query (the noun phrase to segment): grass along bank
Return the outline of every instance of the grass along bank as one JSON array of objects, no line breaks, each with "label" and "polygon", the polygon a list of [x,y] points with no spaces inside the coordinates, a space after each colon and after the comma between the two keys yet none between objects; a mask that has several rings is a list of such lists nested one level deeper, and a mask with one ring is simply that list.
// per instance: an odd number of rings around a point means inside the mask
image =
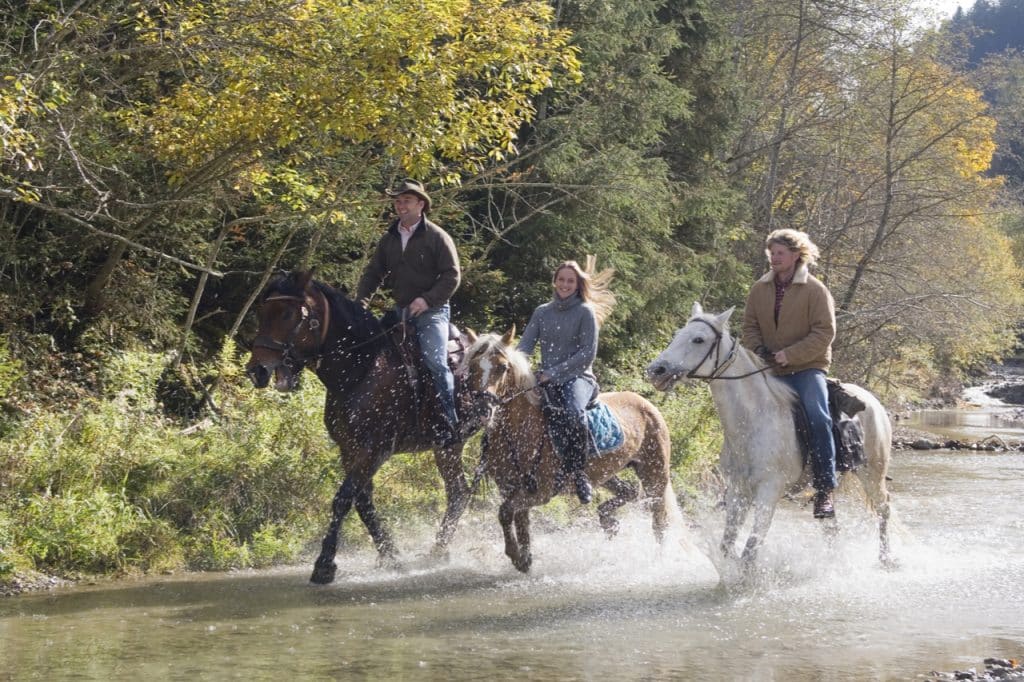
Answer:
[{"label": "grass along bank", "polygon": [[[322,424],[324,391],[318,380],[307,372],[301,389],[291,394],[254,390],[242,373],[242,361],[232,347],[226,347],[215,366],[201,368],[205,374],[221,376],[212,398],[219,411],[189,424],[167,416],[157,399],[159,380],[168,362],[165,356],[147,353],[122,353],[105,364],[102,395],[81,401],[74,409],[37,411],[5,424],[0,449],[0,592],[54,584],[54,579],[185,570],[227,570],[296,562],[316,547],[328,520],[330,502],[343,476],[335,447]],[[673,464],[677,493],[694,495],[706,483],[717,452],[717,421],[703,386],[658,396],[640,380],[608,372],[616,390],[629,389],[644,392],[659,406],[673,430]],[[444,507],[443,486],[429,453],[397,455],[381,469],[375,494],[382,515],[392,525],[436,524]],[[538,511],[557,519],[583,512],[565,497]],[[346,541],[370,544],[355,514],[346,519]],[[479,438],[466,445],[464,466],[469,476],[479,458]],[[485,484],[477,496],[496,497],[497,493]]]}]

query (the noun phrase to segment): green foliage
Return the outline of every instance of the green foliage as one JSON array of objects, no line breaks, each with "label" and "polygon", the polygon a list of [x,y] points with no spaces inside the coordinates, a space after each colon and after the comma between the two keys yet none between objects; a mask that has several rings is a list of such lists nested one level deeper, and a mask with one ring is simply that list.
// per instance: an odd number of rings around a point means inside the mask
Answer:
[{"label": "green foliage", "polygon": [[30,496],[19,513],[24,529],[19,541],[25,553],[33,557],[40,568],[45,568],[76,571],[103,572],[121,567],[124,558],[120,541],[122,536],[134,530],[139,519],[138,514],[122,495],[113,494],[101,488],[90,492],[68,491],[61,495],[39,494]]},{"label": "green foliage", "polygon": [[[617,0],[563,4],[559,22],[573,31],[575,45],[579,47],[584,80],[575,86],[553,90],[541,99],[543,117],[523,135],[522,159],[483,177],[485,190],[474,194],[472,181],[465,184],[473,223],[483,225],[470,247],[481,250],[490,268],[502,271],[508,284],[491,306],[500,326],[526,323],[533,308],[551,297],[550,276],[558,262],[597,254],[599,267],[615,268],[616,311],[602,329],[600,356],[611,365],[620,362],[636,344],[683,322],[693,300],[715,301],[724,291],[730,294],[748,279],[746,269],[738,266],[728,250],[743,194],[729,189],[724,167],[712,152],[725,141],[729,128],[728,116],[711,114],[732,107],[730,63],[721,28],[703,1]],[[459,300],[472,315],[480,300]]]},{"label": "green foliage", "polygon": [[[26,421],[0,443],[0,455],[4,462],[0,500],[0,528],[7,536],[4,547],[40,567],[59,572],[191,567],[223,568],[294,559],[311,534],[321,526],[339,476],[336,453],[321,424],[323,389],[314,381],[293,397],[256,392],[239,382],[223,382],[219,395],[223,415],[219,423],[205,422],[190,430],[162,417],[155,399],[153,378],[163,370],[162,355],[127,354],[115,363],[124,371],[114,375],[121,381],[132,375],[133,389],[111,381],[109,398],[94,401],[72,414],[43,414]],[[228,376],[241,374],[237,366]]]},{"label": "green foliage", "polygon": [[11,357],[6,340],[0,336],[0,395],[8,395],[12,389],[14,385],[22,376],[23,371],[21,362],[16,359]]}]

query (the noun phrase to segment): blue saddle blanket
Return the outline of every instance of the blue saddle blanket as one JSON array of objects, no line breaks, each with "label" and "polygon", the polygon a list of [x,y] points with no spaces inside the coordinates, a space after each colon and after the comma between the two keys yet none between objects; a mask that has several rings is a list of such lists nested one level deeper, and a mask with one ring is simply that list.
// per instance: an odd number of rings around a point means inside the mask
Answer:
[{"label": "blue saddle blanket", "polygon": [[618,420],[609,407],[602,402],[596,401],[594,406],[586,410],[589,428],[599,453],[603,453],[620,447],[624,441],[624,433]]}]

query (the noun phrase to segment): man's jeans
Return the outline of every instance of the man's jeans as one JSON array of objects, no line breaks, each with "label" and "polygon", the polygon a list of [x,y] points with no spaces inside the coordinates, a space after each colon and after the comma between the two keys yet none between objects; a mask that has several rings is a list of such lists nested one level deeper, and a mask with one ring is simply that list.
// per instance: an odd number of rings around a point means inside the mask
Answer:
[{"label": "man's jeans", "polygon": [[445,415],[454,430],[458,424],[454,395],[454,377],[447,363],[447,345],[449,333],[450,309],[448,303],[438,307],[429,309],[415,317],[408,317],[415,327],[423,361],[430,372]]},{"label": "man's jeans", "polygon": [[828,405],[828,397],[824,371],[817,369],[808,369],[792,374],[777,376],[797,393],[808,418],[814,488],[819,491],[827,491],[836,488],[836,455],[832,432],[832,421]]}]

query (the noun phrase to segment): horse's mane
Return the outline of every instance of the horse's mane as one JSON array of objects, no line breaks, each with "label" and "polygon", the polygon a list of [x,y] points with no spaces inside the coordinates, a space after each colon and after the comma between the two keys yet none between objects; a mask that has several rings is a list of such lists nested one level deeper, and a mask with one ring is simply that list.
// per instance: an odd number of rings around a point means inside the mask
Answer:
[{"label": "horse's mane", "polygon": [[[720,327],[716,326],[716,318],[712,315],[705,314],[699,317],[716,329],[722,334],[723,338],[727,338],[735,344],[735,351],[737,355],[751,365],[753,370],[761,370],[767,368],[767,363],[758,355],[751,350],[742,345],[736,337],[731,334],[729,322],[727,321]],[[795,391],[786,384],[767,371],[761,374],[771,395],[784,404],[791,404],[796,402],[798,397]],[[688,323],[698,318],[690,318]],[[743,372],[749,371],[744,368]]]},{"label": "horse's mane", "polygon": [[509,360],[511,381],[515,391],[526,391],[536,386],[536,380],[529,361],[526,355],[514,347],[505,345],[500,335],[493,333],[481,334],[476,341],[468,348],[461,364],[460,371],[467,367],[472,360],[481,355],[488,355],[495,352],[503,354]]},{"label": "horse's mane", "polygon": [[[383,343],[383,328],[379,320],[368,310],[346,296],[345,292],[314,279],[309,279],[309,283],[323,294],[329,305],[332,319],[343,321],[348,334],[354,342],[368,341],[365,348],[369,351],[378,351]],[[306,294],[302,284],[306,273],[295,272],[276,275],[268,284],[264,292],[263,300],[275,295],[302,297]]]}]

